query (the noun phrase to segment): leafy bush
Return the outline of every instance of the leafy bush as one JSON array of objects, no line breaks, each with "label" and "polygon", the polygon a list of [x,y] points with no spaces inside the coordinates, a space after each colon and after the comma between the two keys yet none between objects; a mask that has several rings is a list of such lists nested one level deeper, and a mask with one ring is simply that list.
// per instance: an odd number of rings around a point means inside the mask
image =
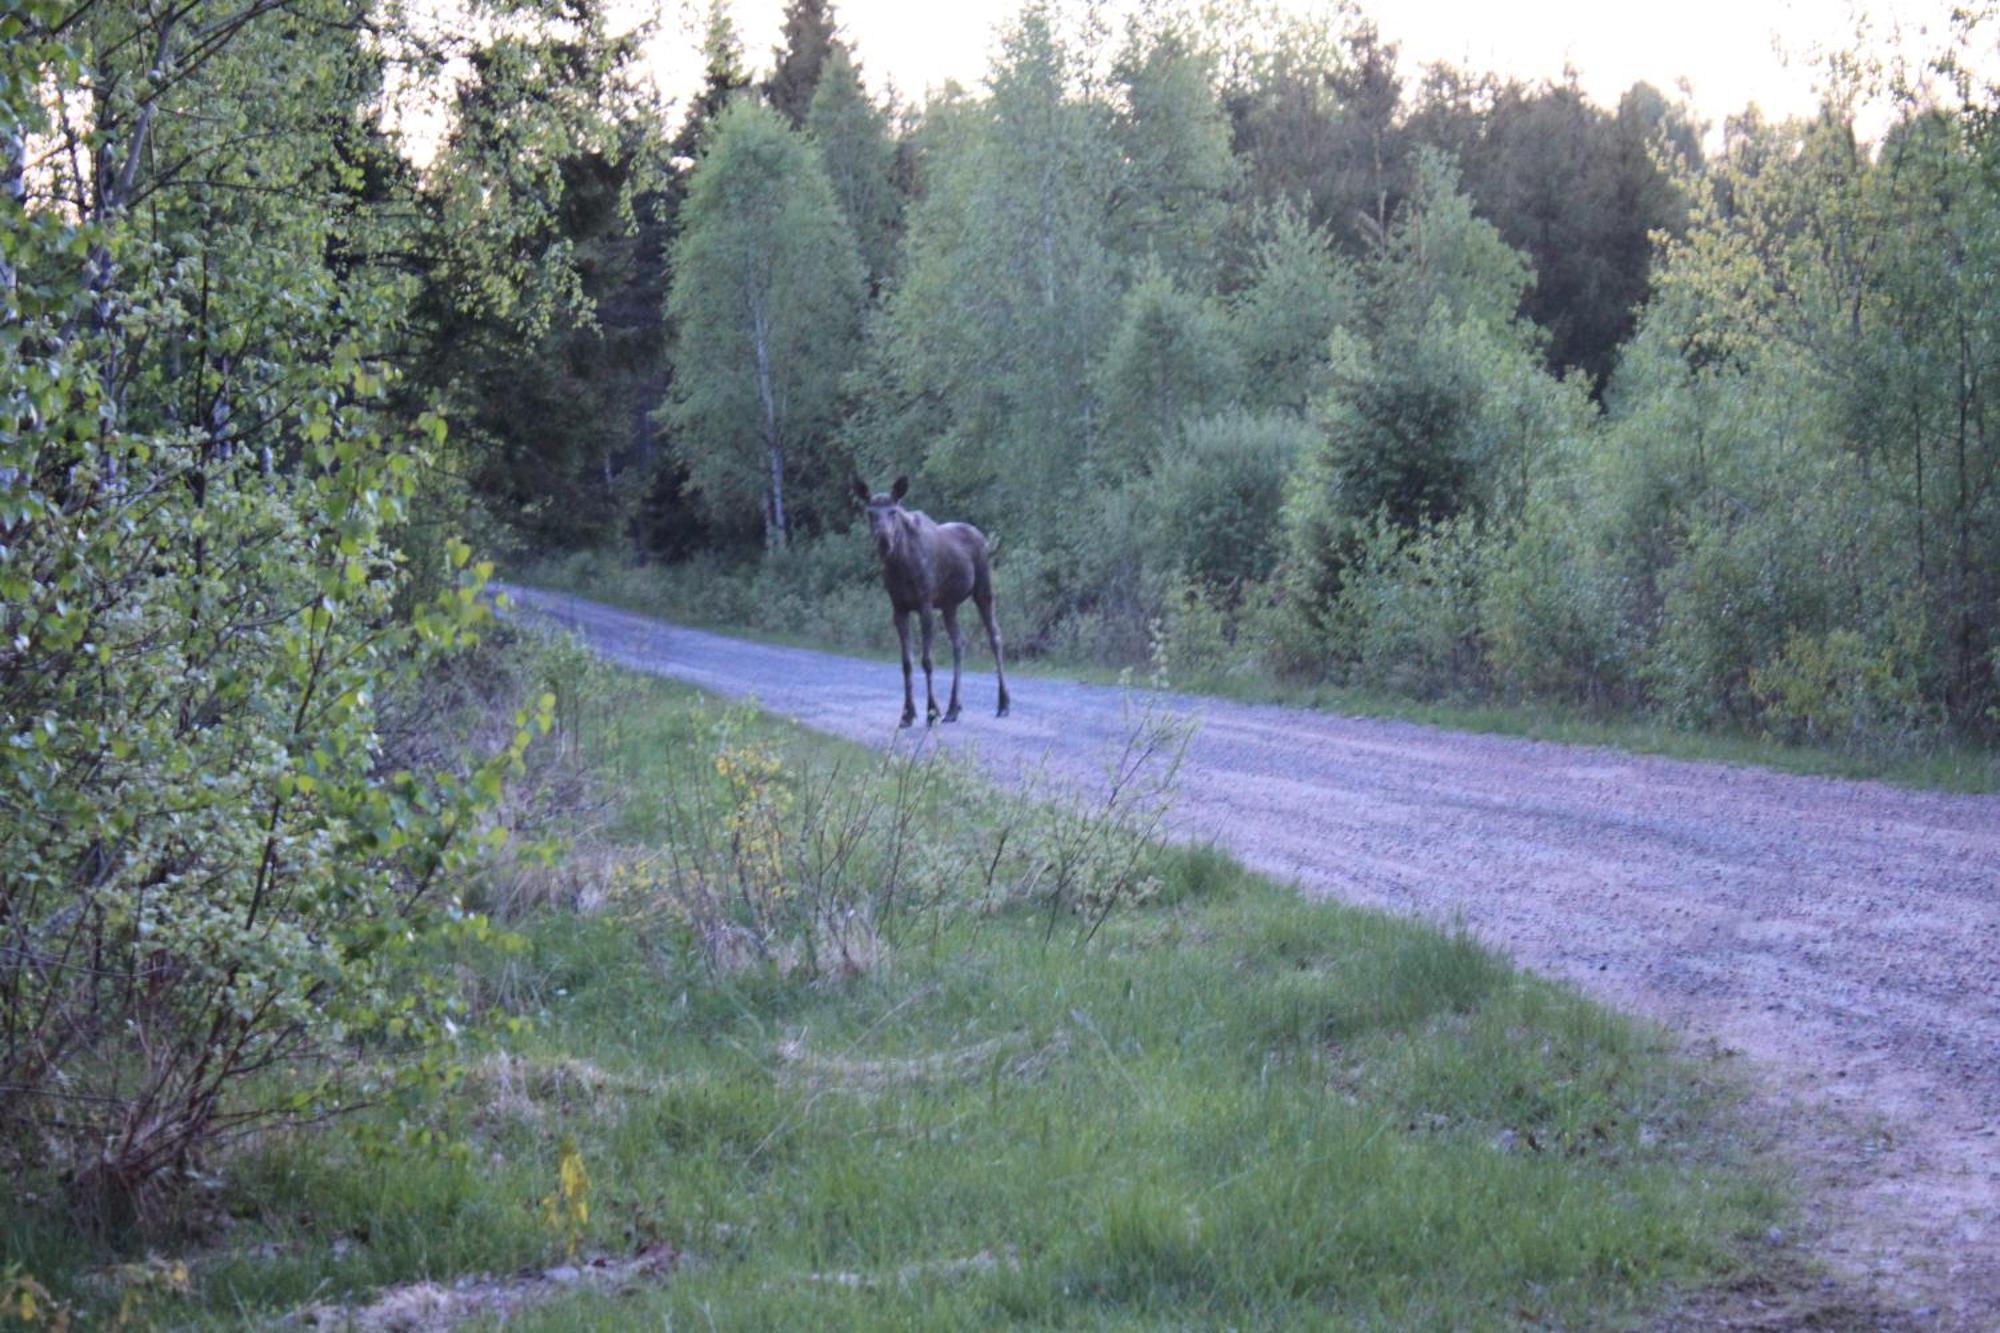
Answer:
[{"label": "leafy bush", "polygon": [[1282,551],[1281,515],[1286,478],[1311,449],[1316,436],[1311,427],[1293,414],[1234,411],[1187,420],[1160,458],[1143,489],[1147,557],[1153,568],[1222,586],[1269,577]]},{"label": "leafy bush", "polygon": [[1816,566],[1813,536],[1791,522],[1788,512],[1777,510],[1695,527],[1684,556],[1664,574],[1662,616],[1647,667],[1654,698],[1678,721],[1698,725],[1753,722],[1760,708],[1751,684],[1752,672],[1775,657],[1797,630],[1830,626],[1826,569]]},{"label": "leafy bush", "polygon": [[880,650],[896,643],[893,624],[875,553],[862,532],[836,531],[799,540],[787,549],[767,553],[749,580],[749,625],[772,632],[801,636],[811,642],[835,648]]},{"label": "leafy bush", "polygon": [[[70,12],[38,3],[16,14],[0,56],[0,122],[54,136],[50,110],[84,85],[128,90],[93,109],[90,150],[131,164],[118,178],[83,181],[52,151],[32,201],[11,193],[1,204],[7,272],[0,444],[0,1022],[0,1153],[59,1172],[82,1210],[120,1216],[222,1139],[274,1121],[315,1121],[371,1093],[326,1056],[360,1039],[408,1049],[445,1033],[454,1001],[441,981],[412,985],[404,964],[412,949],[469,925],[453,899],[457,875],[481,845],[503,836],[488,814],[538,721],[523,712],[490,760],[435,769],[387,764],[378,730],[386,699],[478,633],[486,571],[462,542],[441,543],[436,595],[416,596],[400,544],[423,473],[438,461],[443,421],[398,408],[390,348],[408,312],[409,283],[356,257],[384,237],[358,193],[369,142],[352,34],[342,26],[200,4],[161,18],[128,6]],[[140,211],[126,195],[141,161],[202,161],[206,178],[262,178],[256,189],[188,192],[170,173]],[[307,67],[329,101],[314,103],[280,81]],[[244,137],[236,129],[252,113],[267,133]]]},{"label": "leafy bush", "polygon": [[1424,526],[1411,535],[1380,514],[1358,534],[1357,551],[1332,609],[1330,645],[1353,683],[1427,699],[1463,693],[1475,688],[1483,678],[1479,613],[1481,541],[1476,525],[1467,516]]},{"label": "leafy bush", "polygon": [[1875,643],[1853,629],[1837,629],[1818,634],[1793,631],[1775,660],[1751,670],[1749,687],[1762,706],[1762,721],[1787,738],[1841,745],[1902,742],[1934,719],[1923,701],[1917,669],[1923,644],[1921,614],[1913,607],[1900,619],[1899,632],[1890,641]]},{"label": "leafy bush", "polygon": [[1112,330],[1098,374],[1098,390],[1105,422],[1104,447],[1120,472],[1133,473],[1158,454],[1187,415],[1210,410],[1239,396],[1242,371],[1228,321],[1214,304],[1180,290],[1164,270],[1152,265],[1137,279],[1126,295],[1119,322]]},{"label": "leafy bush", "polygon": [[1101,780],[1080,785],[1029,774],[1032,802],[1004,799],[921,741],[876,753],[800,753],[752,707],[694,703],[665,718],[670,744],[703,756],[699,763],[676,765],[647,809],[653,844],[644,852],[623,845],[605,850],[605,905],[661,956],[690,956],[715,972],[767,969],[774,975],[819,979],[857,975],[891,956],[895,940],[941,913],[1034,910],[1074,923],[1086,939],[1113,912],[1157,894],[1162,821],[1170,805],[1190,725],[1174,716],[1134,707],[1119,745],[1105,755]]},{"label": "leafy bush", "polygon": [[1521,695],[1602,702],[1625,697],[1631,668],[1622,581],[1589,546],[1590,531],[1569,504],[1541,502],[1506,538],[1490,543],[1481,579],[1479,614],[1486,653],[1498,680]]},{"label": "leafy bush", "polygon": [[1179,685],[1195,684],[1226,669],[1232,662],[1235,625],[1231,610],[1223,596],[1195,581],[1177,580],[1170,584],[1163,598],[1161,614],[1153,621],[1153,656],[1170,682]]},{"label": "leafy bush", "polygon": [[[368,407],[380,380],[339,354],[325,368],[289,368],[335,406],[305,424],[324,435],[323,465],[271,475],[251,453],[205,458],[173,436],[139,431],[29,436],[7,569],[7,724],[0,746],[0,841],[10,850],[0,898],[5,950],[0,983],[0,1121],[14,1149],[62,1164],[82,1198],[119,1205],[222,1135],[275,1118],[317,1118],[358,1095],[313,1061],[332,1043],[371,1032],[406,1042],[432,1033],[451,1005],[448,994],[404,990],[397,968],[411,941],[450,926],[453,875],[484,838],[483,813],[529,739],[526,717],[500,755],[470,773],[385,771],[375,733],[381,698],[469,637],[487,613],[477,599],[484,574],[456,547],[457,585],[406,622],[393,614],[399,579],[386,532],[402,518],[416,445],[378,433]],[[68,390],[90,406],[95,374],[59,362]],[[280,1090],[254,1076],[277,1065],[303,1066],[301,1079]],[[199,492],[177,480],[193,472],[206,479]]]},{"label": "leafy bush", "polygon": [[1293,680],[1319,680],[1329,675],[1332,659],[1322,618],[1314,614],[1313,601],[1298,587],[1301,582],[1292,568],[1282,567],[1271,579],[1244,587],[1237,610],[1237,639],[1252,660],[1281,678]]}]

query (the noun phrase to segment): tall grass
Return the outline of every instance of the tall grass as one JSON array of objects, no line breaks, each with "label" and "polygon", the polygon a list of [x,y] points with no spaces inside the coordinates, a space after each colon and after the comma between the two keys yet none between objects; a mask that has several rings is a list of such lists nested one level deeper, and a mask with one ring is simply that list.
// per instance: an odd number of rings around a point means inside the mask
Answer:
[{"label": "tall grass", "polygon": [[[613,798],[555,870],[525,861],[491,890],[522,942],[518,952],[445,958],[470,1005],[524,1021],[502,1048],[469,1051],[453,1091],[373,1111],[328,1133],[273,1135],[218,1168],[204,1219],[183,1235],[85,1243],[28,1205],[5,1221],[5,1254],[88,1318],[116,1304],[104,1265],[151,1248],[189,1263],[190,1293],[152,1295],[148,1309],[174,1326],[231,1328],[321,1302],[359,1306],[410,1282],[542,1268],[567,1258],[675,1251],[682,1263],[624,1290],[564,1286],[508,1324],[527,1329],[673,1327],[1488,1327],[1615,1324],[1686,1288],[1732,1281],[1785,1207],[1779,1183],[1736,1136],[1727,1089],[1674,1055],[1666,1038],[1507,967],[1464,937],[1303,899],[1206,848],[1160,848],[1131,823],[1085,856],[1111,877],[1145,843],[1113,910],[1083,891],[1052,897],[1055,820],[924,757],[883,759],[666,683],[616,674],[578,691],[557,732]],[[769,948],[721,955],[665,903],[690,865],[725,866],[735,780],[715,760],[751,749],[775,761],[762,780],[791,793],[787,825],[837,831],[857,803],[877,812],[852,861],[852,906],[880,926],[880,945],[840,966],[807,964],[799,933],[773,932]],[[586,1221],[554,1224],[567,1144],[585,1170]],[[894,839],[902,839],[900,908],[877,903]],[[688,813],[698,799],[716,802],[706,853]],[[640,858],[653,867],[638,889],[612,882]]]}]

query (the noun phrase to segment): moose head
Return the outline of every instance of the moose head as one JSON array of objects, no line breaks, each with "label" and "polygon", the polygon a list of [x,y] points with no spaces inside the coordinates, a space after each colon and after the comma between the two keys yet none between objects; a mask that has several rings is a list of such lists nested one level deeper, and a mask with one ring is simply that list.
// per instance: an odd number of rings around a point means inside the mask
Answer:
[{"label": "moose head", "polygon": [[853,492],[865,508],[872,537],[879,555],[887,561],[894,554],[903,526],[904,513],[900,503],[909,488],[908,476],[898,476],[886,495],[872,494],[865,482],[856,477],[852,483]]}]

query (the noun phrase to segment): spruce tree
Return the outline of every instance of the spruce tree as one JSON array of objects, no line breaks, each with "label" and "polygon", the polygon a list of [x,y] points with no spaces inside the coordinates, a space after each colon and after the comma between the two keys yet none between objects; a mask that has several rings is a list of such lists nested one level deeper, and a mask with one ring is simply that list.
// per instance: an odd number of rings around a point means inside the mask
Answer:
[{"label": "spruce tree", "polygon": [[773,50],[774,70],[762,88],[768,101],[794,128],[803,128],[815,93],[830,57],[842,45],[835,35],[836,23],[831,0],[788,0],[781,31],[782,43]]},{"label": "spruce tree", "polygon": [[806,115],[805,128],[819,151],[836,196],[853,231],[872,285],[877,287],[892,267],[900,202],[893,178],[896,150],[886,113],[869,99],[855,63],[843,45],[832,49]]}]

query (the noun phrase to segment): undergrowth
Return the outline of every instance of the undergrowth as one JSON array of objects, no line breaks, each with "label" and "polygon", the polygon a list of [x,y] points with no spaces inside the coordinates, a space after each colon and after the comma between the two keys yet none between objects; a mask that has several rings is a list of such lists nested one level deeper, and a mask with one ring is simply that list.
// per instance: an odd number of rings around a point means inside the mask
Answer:
[{"label": "undergrowth", "polygon": [[313,1309],[360,1324],[481,1273],[512,1300],[509,1328],[1341,1326],[1454,1329],[1634,1321],[1675,1289],[1733,1281],[1784,1208],[1782,1189],[1733,1130],[1728,1093],[1651,1031],[1506,966],[1464,936],[1303,899],[1206,847],[1161,845],[1154,820],[1171,787],[1173,736],[1138,737],[1099,788],[1001,797],[923,746],[873,754],[674,685],[563,659],[556,725],[536,779],[570,846],[492,870],[480,903],[521,945],[432,958],[503,1040],[464,1050],[451,1087],[312,1131],[272,1132],[241,1148],[175,1229],[113,1238],[77,1236],[26,1191],[0,1224],[10,1282],[34,1281],[38,1312],[107,1324],[127,1301],[132,1322],[223,1328]]}]

